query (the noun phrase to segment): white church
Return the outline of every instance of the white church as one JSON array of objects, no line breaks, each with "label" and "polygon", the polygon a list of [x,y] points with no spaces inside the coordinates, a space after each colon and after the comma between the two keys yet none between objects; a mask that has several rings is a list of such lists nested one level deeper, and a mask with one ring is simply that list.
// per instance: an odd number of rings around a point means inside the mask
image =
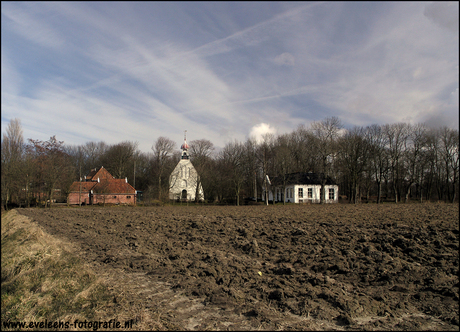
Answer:
[{"label": "white church", "polygon": [[198,201],[204,201],[204,194],[200,181],[198,193],[197,190],[198,174],[191,162],[190,157],[188,152],[189,146],[186,142],[186,138],[184,134],[184,142],[181,146],[182,154],[181,159],[171,174],[169,181],[169,199],[174,200],[195,201],[197,193],[199,196]]}]

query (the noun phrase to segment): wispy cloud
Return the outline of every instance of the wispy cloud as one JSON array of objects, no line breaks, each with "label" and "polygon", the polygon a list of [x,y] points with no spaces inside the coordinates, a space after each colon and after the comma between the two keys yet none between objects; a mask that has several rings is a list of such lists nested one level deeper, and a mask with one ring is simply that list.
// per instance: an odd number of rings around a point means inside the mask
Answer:
[{"label": "wispy cloud", "polygon": [[[42,46],[49,47],[56,50],[62,48],[65,44],[65,38],[60,34],[58,30],[54,29],[47,21],[48,12],[39,4],[32,2],[27,2],[23,4],[26,10],[23,10],[18,8],[12,4],[6,2],[2,4],[1,10],[4,22],[2,22],[2,29],[8,26],[8,30],[12,31],[19,36],[31,42]],[[30,10],[34,14],[29,14]]]},{"label": "wispy cloud", "polygon": [[69,144],[82,144],[89,140],[104,141],[111,144],[126,140],[138,141],[142,151],[148,151],[158,136],[166,136],[181,142],[183,130],[187,130],[191,140],[205,138],[220,146],[234,139],[243,140],[253,134],[265,131],[290,132],[300,124],[323,119],[327,116],[339,116],[348,126],[378,123],[434,121],[458,128],[458,3],[357,3],[339,2],[211,3],[45,2],[34,3],[2,2],[2,131],[13,117],[21,118],[25,136],[47,140],[52,134]]}]

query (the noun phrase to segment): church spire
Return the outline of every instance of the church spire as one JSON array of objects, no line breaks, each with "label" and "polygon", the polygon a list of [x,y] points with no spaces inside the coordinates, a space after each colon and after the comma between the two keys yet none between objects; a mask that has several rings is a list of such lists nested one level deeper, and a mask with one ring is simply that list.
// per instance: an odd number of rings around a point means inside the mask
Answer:
[{"label": "church spire", "polygon": [[185,130],[184,133],[184,142],[181,147],[182,151],[182,155],[181,159],[189,159],[188,151],[189,147],[189,146],[186,142],[186,134],[187,130]]}]

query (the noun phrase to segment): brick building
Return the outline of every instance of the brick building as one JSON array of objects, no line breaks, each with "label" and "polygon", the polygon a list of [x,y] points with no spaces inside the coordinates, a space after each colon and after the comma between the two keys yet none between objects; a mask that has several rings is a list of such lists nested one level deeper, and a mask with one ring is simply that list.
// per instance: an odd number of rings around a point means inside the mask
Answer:
[{"label": "brick building", "polygon": [[136,201],[137,191],[128,183],[127,179],[115,179],[103,166],[99,169],[94,169],[81,181],[77,181],[72,184],[70,188],[67,203],[71,205],[76,205],[83,204],[87,205],[102,204],[122,204],[135,205]]}]

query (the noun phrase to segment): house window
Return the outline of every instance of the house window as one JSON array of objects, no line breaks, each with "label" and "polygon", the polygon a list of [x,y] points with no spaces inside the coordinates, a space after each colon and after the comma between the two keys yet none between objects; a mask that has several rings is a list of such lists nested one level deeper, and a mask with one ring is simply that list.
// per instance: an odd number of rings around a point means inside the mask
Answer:
[{"label": "house window", "polygon": [[116,197],[118,196],[113,196],[114,199],[118,198]]},{"label": "house window", "polygon": [[309,188],[307,189],[308,193],[307,191],[308,198],[310,198],[311,199],[313,195],[312,194],[312,188]]},{"label": "house window", "polygon": [[329,190],[329,198],[330,200],[334,200],[334,190],[335,189],[331,188]]},{"label": "house window", "polygon": [[129,199],[131,199],[131,196],[127,196],[126,198]]},{"label": "house window", "polygon": [[299,198],[303,198],[303,188],[299,188],[298,191],[298,196]]}]

